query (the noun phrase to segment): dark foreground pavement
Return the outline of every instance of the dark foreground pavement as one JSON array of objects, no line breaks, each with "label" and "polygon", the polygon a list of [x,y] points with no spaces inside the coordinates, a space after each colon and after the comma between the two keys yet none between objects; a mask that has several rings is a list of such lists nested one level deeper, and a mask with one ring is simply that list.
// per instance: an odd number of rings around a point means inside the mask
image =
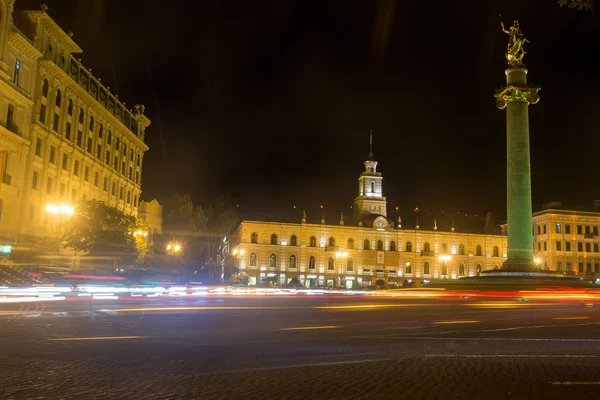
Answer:
[{"label": "dark foreground pavement", "polygon": [[600,320],[596,306],[579,302],[565,304],[500,301],[455,301],[354,298],[294,298],[281,296],[264,298],[251,297],[130,301],[98,300],[1,305],[0,313],[0,399],[368,399],[600,399]]}]

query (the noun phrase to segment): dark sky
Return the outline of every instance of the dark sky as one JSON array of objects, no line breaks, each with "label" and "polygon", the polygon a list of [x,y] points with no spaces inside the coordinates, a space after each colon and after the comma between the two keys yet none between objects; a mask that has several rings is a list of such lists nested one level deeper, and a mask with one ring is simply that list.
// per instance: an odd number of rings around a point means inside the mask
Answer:
[{"label": "dark sky", "polygon": [[[83,62],[129,105],[143,102],[153,123],[146,136],[150,149],[144,161],[143,199],[161,198],[174,192],[189,193],[199,202],[206,202],[221,192],[233,200],[247,217],[260,210],[313,209],[322,203],[328,211],[349,211],[367,154],[369,128],[374,130],[374,152],[384,178],[384,191],[391,209],[398,205],[401,214],[415,207],[477,213],[496,211],[502,219],[505,207],[505,112],[495,108],[493,93],[504,84],[504,53],[508,37],[500,31],[500,13],[506,25],[518,17],[529,43],[525,59],[530,83],[542,86],[540,103],[530,108],[534,210],[549,200],[587,204],[600,197],[599,175],[600,123],[597,94],[600,87],[600,26],[597,14],[560,8],[554,0],[488,0],[484,1],[410,0],[355,1],[345,0],[193,0],[47,0],[49,14],[67,30],[74,30],[74,40],[84,49]],[[16,8],[39,7],[40,1],[17,0]]]}]

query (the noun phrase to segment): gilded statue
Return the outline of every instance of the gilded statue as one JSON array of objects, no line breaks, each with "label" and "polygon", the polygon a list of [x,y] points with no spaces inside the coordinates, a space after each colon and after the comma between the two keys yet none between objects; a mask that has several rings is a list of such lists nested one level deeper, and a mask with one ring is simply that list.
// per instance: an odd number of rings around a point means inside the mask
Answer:
[{"label": "gilded statue", "polygon": [[509,41],[507,49],[505,55],[508,65],[512,67],[524,67],[522,60],[526,53],[524,50],[523,45],[529,42],[523,35],[520,29],[518,20],[515,20],[513,25],[507,30],[501,22],[503,32],[509,34]]}]

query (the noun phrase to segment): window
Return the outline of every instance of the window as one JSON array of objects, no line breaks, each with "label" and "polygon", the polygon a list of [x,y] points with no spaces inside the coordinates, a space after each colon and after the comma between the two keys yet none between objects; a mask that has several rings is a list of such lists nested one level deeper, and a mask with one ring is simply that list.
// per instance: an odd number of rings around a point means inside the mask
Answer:
[{"label": "window", "polygon": [[329,240],[329,245],[330,247],[334,247],[335,245],[335,239],[332,237],[330,237]]},{"label": "window", "polygon": [[592,263],[588,263],[590,262],[586,263],[586,272],[592,272]]},{"label": "window", "polygon": [[538,244],[538,251],[541,251],[541,242],[536,243]]},{"label": "window", "polygon": [[334,259],[333,257],[329,257],[328,262],[328,270],[330,271],[334,270]]},{"label": "window", "polygon": [[114,181],[112,184],[111,192],[112,196],[116,196],[117,185]]},{"label": "window", "polygon": [[441,250],[442,254],[447,254],[447,246],[444,242],[444,244],[442,244]]},{"label": "window", "polygon": [[53,180],[52,178],[48,178],[47,181],[47,193],[48,195],[52,195],[53,189]]},{"label": "window", "polygon": [[105,160],[106,164],[110,164],[110,160],[111,156],[110,151],[106,151],[106,158]]},{"label": "window", "polygon": [[94,175],[94,186],[98,187],[99,183],[99,173],[97,170]]},{"label": "window", "polygon": [[127,193],[127,197],[126,200],[127,204],[130,204],[131,202],[131,193],[128,189]]},{"label": "window", "polygon": [[561,251],[562,249],[562,243],[561,241],[557,241],[556,244],[556,249],[557,251]]},{"label": "window", "polygon": [[499,248],[496,246],[494,246],[493,251],[493,257],[499,257]]},{"label": "window", "polygon": [[39,121],[45,124],[46,116],[46,105],[42,104],[41,103],[40,110]]},{"label": "window", "polygon": [[20,59],[16,59],[15,61],[14,68],[13,80],[13,84],[17,86],[19,85],[19,80],[21,69],[21,63]]},{"label": "window", "polygon": [[124,187],[120,187],[119,190],[119,198],[120,200],[124,200]]},{"label": "window", "polygon": [[98,134],[99,139],[102,139],[103,137],[103,126],[104,125],[100,124]]},{"label": "window", "polygon": [[482,249],[480,245],[477,245],[476,250],[476,255],[478,256],[482,256]]},{"label": "window", "polygon": [[372,180],[371,182],[371,193],[374,193],[375,191],[375,184]]},{"label": "window", "polygon": [[583,262],[579,262],[578,265],[578,271],[579,273],[583,273],[584,272],[584,268],[583,264],[584,264]]},{"label": "window", "polygon": [[594,252],[598,253],[599,251],[599,247],[598,243],[594,243],[593,248],[594,248]]},{"label": "window", "polygon": [[354,271],[353,263],[353,259],[349,258],[347,261],[346,271],[350,272]]},{"label": "window", "polygon": [[578,252],[582,252],[583,250],[583,244],[582,242],[578,242],[577,245],[577,250]]},{"label": "window", "polygon": [[252,266],[257,266],[257,256],[254,252],[250,254],[250,258],[249,265]]},{"label": "window", "polygon": [[377,242],[377,249],[378,251],[382,251],[384,250],[383,241],[379,240]]},{"label": "window", "polygon": [[591,252],[591,243],[585,243],[585,248],[586,250],[584,251],[588,252]]},{"label": "window", "polygon": [[277,243],[277,236],[276,234],[272,234],[271,237],[271,242],[270,240],[271,245],[276,245]]},{"label": "window", "polygon": [[571,226],[570,224],[566,224],[565,227],[565,232],[566,234],[570,234],[571,232]]},{"label": "window", "polygon": [[430,251],[430,246],[428,242],[427,241],[424,245],[424,251]]},{"label": "window", "polygon": [[565,250],[567,251],[571,251],[571,242],[566,241],[568,242],[565,243]]},{"label": "window", "polygon": [[61,104],[62,98],[60,89],[57,89],[56,93],[55,102],[56,108],[60,108],[61,106]]},{"label": "window", "polygon": [[406,263],[406,274],[411,274],[412,272],[412,265],[409,260],[409,262]]},{"label": "window", "polygon": [[581,225],[577,225],[577,234],[579,235],[583,233],[582,228],[582,226]]},{"label": "window", "polygon": [[69,122],[66,123],[65,133],[65,137],[67,140],[71,140],[71,123]]},{"label": "window", "polygon": [[316,238],[313,236],[311,236],[310,239],[309,244],[310,242],[309,247],[316,247]]},{"label": "window", "polygon": [[71,116],[73,115],[73,102],[70,98],[68,104],[68,115]]},{"label": "window", "polygon": [[448,275],[448,271],[447,264],[444,262],[442,265],[442,269],[441,274],[442,276],[446,276]]},{"label": "window", "polygon": [[459,276],[465,276],[465,266],[462,262],[459,266]]},{"label": "window", "polygon": [[316,267],[316,260],[314,256],[310,256],[309,263],[309,269],[314,270]]},{"label": "window", "polygon": [[113,132],[109,131],[107,139],[107,145],[109,145],[110,147],[112,140],[112,133]]},{"label": "window", "polygon": [[459,247],[459,255],[464,255],[465,253],[464,245],[460,244]]},{"label": "window", "polygon": [[79,171],[80,167],[79,169],[80,164],[78,160],[76,160],[74,164],[74,171],[73,171],[75,176],[79,176]]},{"label": "window", "polygon": [[593,229],[593,234],[594,236],[598,236],[598,226],[594,226]]},{"label": "window", "polygon": [[562,271],[562,263],[563,262],[559,261],[556,263],[557,269],[557,271]]},{"label": "window", "polygon": [[108,178],[106,177],[104,177],[103,188],[103,189],[106,193],[108,190]]},{"label": "window", "polygon": [[538,225],[537,228],[537,235],[540,235],[541,233],[541,226]]},{"label": "window", "polygon": [[294,255],[290,255],[289,264],[289,268],[294,269],[296,268],[296,256]]},{"label": "window", "polygon": [[92,152],[93,138],[90,136],[88,136],[87,141],[87,152],[91,154]]},{"label": "window", "polygon": [[62,165],[63,170],[68,170],[68,164],[69,158],[67,154],[63,152]]},{"label": "window", "polygon": [[547,242],[544,242],[544,246],[542,247],[544,247],[544,251],[547,251]]},{"label": "window", "polygon": [[116,139],[115,150],[118,151],[119,151],[120,143],[120,139],[118,138]]},{"label": "window", "polygon": [[561,233],[561,225],[560,223],[556,223],[555,227],[556,229],[556,233]]},{"label": "window", "polygon": [[585,234],[589,234],[591,233],[590,226],[585,226]]},{"label": "window", "polygon": [[251,243],[258,243],[258,234],[255,232],[251,234]]},{"label": "window", "polygon": [[83,124],[84,120],[84,112],[83,108],[80,108],[79,115],[79,123],[82,124]]},{"label": "window", "polygon": [[56,148],[55,146],[51,146],[50,150],[50,154],[49,159],[50,163],[55,164],[56,162]]},{"label": "window", "polygon": [[37,190],[38,188],[38,171],[34,171],[33,173],[32,182],[32,189]]},{"label": "window", "polygon": [[269,267],[272,268],[276,268],[276,256],[273,252],[270,256],[269,261]]},{"label": "window", "polygon": [[294,235],[292,235],[290,239],[290,245],[293,246],[297,246],[297,237]]},{"label": "window", "polygon": [[350,239],[348,239],[347,245],[348,249],[354,249],[354,241],[351,237]]},{"label": "window", "polygon": [[365,240],[363,246],[363,250],[370,250],[370,244],[369,240]]},{"label": "window", "polygon": [[80,130],[79,129],[77,133],[76,144],[80,147],[82,147],[82,131]]},{"label": "window", "polygon": [[594,266],[594,272],[596,273],[600,273],[600,263],[595,263]]},{"label": "window", "polygon": [[55,114],[54,116],[53,123],[53,131],[58,132],[59,130],[59,114]]},{"label": "window", "polygon": [[93,133],[94,127],[94,118],[92,115],[89,120],[89,131],[92,131]]},{"label": "window", "polygon": [[41,158],[42,152],[42,140],[39,138],[37,138],[36,141],[36,145],[35,152],[36,156],[40,156]]},{"label": "window", "polygon": [[396,251],[396,243],[395,241],[391,241],[390,244],[390,251]]},{"label": "window", "polygon": [[102,155],[102,146],[99,142],[97,145],[97,148],[96,155],[98,159],[101,159]]},{"label": "window", "polygon": [[477,264],[476,269],[476,273],[478,277],[482,271],[482,267],[481,264]]},{"label": "window", "polygon": [[572,264],[571,262],[567,262],[566,265],[566,270],[570,272],[571,270],[572,272]]},{"label": "window", "polygon": [[547,226],[545,223],[543,226],[543,234],[546,234],[547,232]]},{"label": "window", "polygon": [[406,242],[406,244],[405,251],[408,252],[412,252],[412,246],[411,242]]},{"label": "window", "polygon": [[426,275],[429,275],[430,273],[430,263],[427,261],[425,261],[424,266],[424,272],[422,272]]},{"label": "window", "polygon": [[48,97],[49,84],[47,79],[44,79],[43,83],[42,92],[42,96],[44,97]]},{"label": "window", "polygon": [[14,111],[14,107],[12,104],[8,104],[7,113],[7,119],[6,117],[7,126],[9,130],[13,123]]}]

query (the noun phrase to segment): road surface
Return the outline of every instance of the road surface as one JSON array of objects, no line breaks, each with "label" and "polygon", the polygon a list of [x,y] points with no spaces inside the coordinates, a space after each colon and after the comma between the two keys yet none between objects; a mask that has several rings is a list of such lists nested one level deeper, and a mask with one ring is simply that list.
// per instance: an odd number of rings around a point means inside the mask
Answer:
[{"label": "road surface", "polygon": [[5,399],[335,399],[596,399],[600,398],[600,319],[597,305],[576,300],[568,303],[457,299],[449,300],[304,296],[186,298],[182,299],[91,300],[9,304],[0,305],[0,398]]}]

